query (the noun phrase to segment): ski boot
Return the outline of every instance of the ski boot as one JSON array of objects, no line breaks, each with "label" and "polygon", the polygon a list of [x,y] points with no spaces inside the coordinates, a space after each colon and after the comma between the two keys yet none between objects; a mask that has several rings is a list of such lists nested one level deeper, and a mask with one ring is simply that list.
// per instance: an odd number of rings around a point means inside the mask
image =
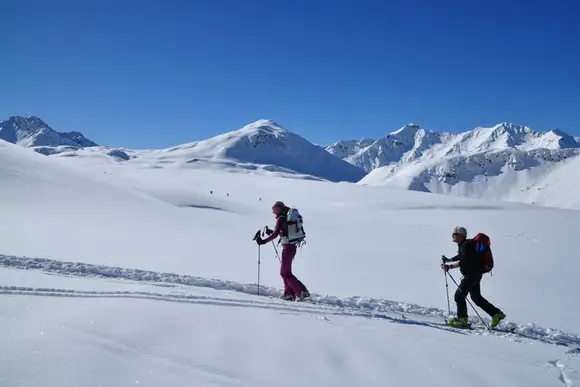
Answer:
[{"label": "ski boot", "polygon": [[280,299],[287,301],[293,301],[297,298],[296,297],[295,295],[282,295],[281,294]]},{"label": "ski boot", "polygon": [[459,317],[450,320],[446,323],[452,327],[460,329],[470,329],[472,325],[468,322],[468,318],[466,317]]},{"label": "ski boot", "polygon": [[507,316],[501,311],[499,312],[493,316],[491,324],[491,327],[494,328],[499,324],[501,320],[502,320]]},{"label": "ski boot", "polygon": [[308,290],[302,290],[299,296],[298,295],[297,301],[302,301],[306,298],[310,297],[310,294]]}]

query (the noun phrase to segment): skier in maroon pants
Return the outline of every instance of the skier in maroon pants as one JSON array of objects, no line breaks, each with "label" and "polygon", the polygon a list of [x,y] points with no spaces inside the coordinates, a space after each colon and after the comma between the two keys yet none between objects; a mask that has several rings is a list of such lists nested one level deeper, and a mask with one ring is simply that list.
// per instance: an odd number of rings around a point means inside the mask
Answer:
[{"label": "skier in maroon pants", "polygon": [[292,272],[292,262],[296,254],[297,248],[296,244],[288,241],[288,229],[287,214],[289,210],[283,202],[279,201],[273,205],[272,210],[276,218],[276,223],[275,228],[266,239],[257,238],[256,240],[259,245],[262,245],[272,241],[279,236],[282,244],[281,263],[281,267],[280,274],[284,282],[284,293],[282,299],[291,301],[296,300],[301,301],[305,298],[310,296],[309,292],[306,287]]}]

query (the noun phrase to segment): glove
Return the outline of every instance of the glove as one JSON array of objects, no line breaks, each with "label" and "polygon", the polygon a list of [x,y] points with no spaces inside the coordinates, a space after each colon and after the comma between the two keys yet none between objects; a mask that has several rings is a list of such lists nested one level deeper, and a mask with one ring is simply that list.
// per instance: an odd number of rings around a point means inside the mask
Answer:
[{"label": "glove", "polygon": [[256,239],[256,243],[259,245],[261,245],[265,244],[264,240],[260,237],[258,236]]},{"label": "glove", "polygon": [[265,231],[264,231],[266,235],[271,235],[274,231],[268,228],[268,226],[266,226],[265,229]]},{"label": "glove", "polygon": [[443,255],[442,258],[442,260],[444,263],[452,261],[450,259]]},{"label": "glove", "polygon": [[450,267],[449,266],[442,263],[441,266],[442,270],[446,272],[448,272]]}]

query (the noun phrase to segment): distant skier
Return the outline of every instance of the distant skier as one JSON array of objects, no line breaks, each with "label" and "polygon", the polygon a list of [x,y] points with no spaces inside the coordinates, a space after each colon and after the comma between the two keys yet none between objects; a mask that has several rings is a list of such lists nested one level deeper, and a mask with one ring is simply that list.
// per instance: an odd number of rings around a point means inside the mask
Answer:
[{"label": "distant skier", "polygon": [[296,254],[297,248],[297,243],[288,240],[289,232],[289,227],[287,219],[287,214],[290,209],[281,201],[277,201],[272,207],[272,211],[276,217],[276,222],[275,229],[266,231],[270,235],[265,239],[258,237],[256,240],[259,246],[270,242],[279,236],[282,244],[281,263],[281,267],[280,274],[284,282],[284,294],[280,297],[285,300],[292,301],[296,300],[301,301],[311,295],[305,285],[292,273],[292,262]]},{"label": "distant skier", "polygon": [[[467,239],[467,230],[463,227],[455,227],[452,234],[453,241],[458,244],[458,254],[452,258],[442,257],[444,262],[441,266],[444,271],[451,269],[460,268],[463,277],[454,296],[457,307],[457,318],[450,320],[449,325],[460,328],[468,327],[468,317],[466,300],[467,294],[470,294],[473,302],[493,318],[490,326],[494,327],[498,325],[500,321],[506,317],[504,313],[488,301],[481,295],[480,284],[483,274],[480,265],[480,261],[475,248],[475,241],[472,239]],[[458,262],[446,266],[447,262]]]}]

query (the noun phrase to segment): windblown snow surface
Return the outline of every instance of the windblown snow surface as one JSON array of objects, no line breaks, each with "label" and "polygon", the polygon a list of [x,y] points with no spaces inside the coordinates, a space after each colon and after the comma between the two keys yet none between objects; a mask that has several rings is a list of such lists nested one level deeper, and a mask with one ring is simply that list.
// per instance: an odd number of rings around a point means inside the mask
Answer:
[{"label": "windblown snow surface", "polygon": [[[580,348],[579,267],[575,238],[580,225],[579,212],[508,203],[471,200],[448,196],[283,177],[257,169],[234,174],[225,169],[186,168],[182,166],[108,162],[98,157],[86,161],[47,157],[0,140],[0,385],[5,386],[352,386],[580,386]],[[484,277],[482,293],[508,314],[501,331],[490,333],[480,326],[475,331],[456,331],[441,324],[447,313],[445,278],[439,267],[441,253],[450,256],[456,251],[450,237],[452,226],[465,225],[471,234],[482,230],[491,236],[497,263],[493,275]],[[258,247],[250,240],[256,230],[274,221],[269,208],[276,199],[298,207],[304,215],[308,241],[294,261],[294,272],[311,289],[312,299],[301,303],[280,301],[279,265],[272,244],[260,248],[260,296],[258,292]],[[455,284],[449,279],[452,312]],[[470,307],[470,317],[476,326],[479,320]]]}]

